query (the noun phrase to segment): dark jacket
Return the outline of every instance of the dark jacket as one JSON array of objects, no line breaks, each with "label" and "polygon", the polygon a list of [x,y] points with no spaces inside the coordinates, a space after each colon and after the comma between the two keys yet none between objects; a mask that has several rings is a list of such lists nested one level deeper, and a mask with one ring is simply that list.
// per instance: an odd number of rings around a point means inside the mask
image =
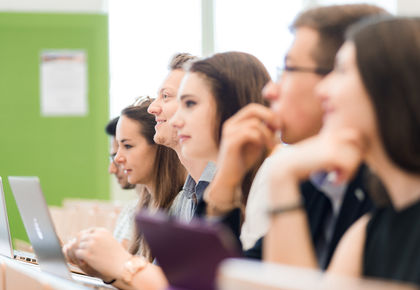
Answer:
[{"label": "dark jacket", "polygon": [[[349,184],[346,190],[331,240],[328,246],[327,258],[324,264],[319,266],[324,269],[328,266],[335,249],[339,241],[347,229],[359,218],[373,209],[373,204],[369,196],[368,191],[365,185],[365,176],[366,166],[362,165],[353,179]],[[324,230],[324,227],[329,211],[333,209],[331,203],[324,193],[317,189],[310,181],[302,182],[300,186],[301,193],[304,199],[311,234],[314,245],[317,245],[320,240]],[[260,238],[252,248],[244,252],[244,256],[249,258],[258,259],[262,259],[262,250],[263,238]]]}]

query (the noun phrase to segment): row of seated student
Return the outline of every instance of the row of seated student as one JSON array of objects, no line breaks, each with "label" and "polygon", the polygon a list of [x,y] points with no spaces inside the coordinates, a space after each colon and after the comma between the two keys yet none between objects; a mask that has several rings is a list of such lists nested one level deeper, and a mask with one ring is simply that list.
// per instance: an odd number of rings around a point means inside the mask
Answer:
[{"label": "row of seated student", "polygon": [[[330,273],[361,277],[374,277],[420,284],[420,88],[417,75],[420,70],[420,19],[393,17],[379,7],[363,4],[353,4],[312,8],[299,14],[291,26],[295,39],[286,56],[282,73],[277,82],[271,82],[267,71],[258,59],[246,53],[236,52],[219,53],[203,59],[197,59],[188,54],[178,54],[171,61],[168,74],[155,100],[143,99],[123,110],[116,126],[115,139],[118,145],[111,166],[123,171],[129,183],[144,185],[137,207],[164,211],[184,221],[194,218],[208,218],[226,224],[242,243],[244,257],[285,264],[325,270]],[[143,237],[134,232],[130,247],[124,246],[103,229],[89,229],[82,232],[63,248],[67,258],[88,273],[99,277],[116,287],[146,289],[166,287],[168,282],[159,266],[152,262],[153,258]],[[127,268],[127,262],[137,267]]]}]

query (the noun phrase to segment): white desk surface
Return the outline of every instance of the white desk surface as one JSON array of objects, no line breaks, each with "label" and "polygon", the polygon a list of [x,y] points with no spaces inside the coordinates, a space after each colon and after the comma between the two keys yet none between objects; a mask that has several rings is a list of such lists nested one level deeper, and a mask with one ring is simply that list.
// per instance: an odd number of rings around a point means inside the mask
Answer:
[{"label": "white desk surface", "polygon": [[263,263],[259,262],[242,259],[228,259],[222,263],[219,269],[218,280],[218,288],[222,290],[240,289],[245,290],[256,289],[261,290],[284,289],[338,289],[342,290],[373,289],[379,289],[383,290],[394,289],[419,289],[415,286],[404,284],[396,283],[379,280],[350,278],[338,276],[326,275],[320,271],[287,266],[278,264]]},{"label": "white desk surface", "polygon": [[0,255],[0,261],[5,263],[7,267],[15,269],[41,282],[47,283],[53,289],[67,290],[86,289],[92,289],[75,282],[70,281],[48,273],[42,272],[41,271],[38,265],[35,265],[12,259]]}]

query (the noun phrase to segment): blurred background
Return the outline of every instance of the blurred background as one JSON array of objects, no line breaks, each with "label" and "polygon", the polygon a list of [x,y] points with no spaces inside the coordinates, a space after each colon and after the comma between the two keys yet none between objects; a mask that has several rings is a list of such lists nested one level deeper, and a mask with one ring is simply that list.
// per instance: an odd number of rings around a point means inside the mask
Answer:
[{"label": "blurred background", "polygon": [[[372,3],[383,7],[392,13],[404,15],[420,15],[420,2],[408,0],[380,0],[370,1],[306,0],[282,1],[274,0],[76,0],[0,0],[0,175],[3,179],[13,237],[27,239],[7,181],[7,176],[14,175],[39,176],[48,205],[60,205],[65,198],[85,198],[105,200],[130,200],[135,193],[120,190],[113,176],[107,174],[109,141],[103,130],[109,119],[118,115],[123,108],[133,102],[136,97],[144,95],[154,96],[167,71],[167,63],[175,52],[187,52],[200,56],[231,50],[244,51],[255,55],[264,63],[273,78],[292,39],[288,27],[298,12],[310,6],[352,3]],[[56,64],[48,74],[44,70],[46,66],[45,55],[64,54],[82,53],[85,58],[81,63],[71,59],[66,65],[86,70],[77,92],[83,103],[83,110],[76,114],[72,113],[61,103],[65,113],[47,114],[43,111],[47,90],[64,91],[48,83],[58,76],[59,68]]]}]

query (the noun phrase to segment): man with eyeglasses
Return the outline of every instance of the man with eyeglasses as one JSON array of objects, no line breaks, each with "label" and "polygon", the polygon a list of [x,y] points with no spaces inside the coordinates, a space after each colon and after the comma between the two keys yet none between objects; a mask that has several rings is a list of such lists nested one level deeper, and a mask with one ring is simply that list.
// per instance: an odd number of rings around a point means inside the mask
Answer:
[{"label": "man with eyeglasses", "polygon": [[[235,192],[246,171],[259,157],[262,148],[271,146],[270,142],[276,133],[280,133],[282,143],[294,144],[317,134],[322,126],[323,111],[320,100],[315,97],[315,87],[333,68],[335,56],[344,39],[344,33],[349,26],[365,17],[386,12],[382,9],[372,5],[340,5],[314,8],[303,12],[296,18],[291,27],[295,39],[287,54],[277,82],[270,82],[263,90],[264,97],[271,102],[271,110],[255,104],[247,106],[226,122],[223,131],[217,172],[205,195],[208,216],[219,216],[234,209],[237,202]],[[372,209],[373,205],[366,192],[363,179],[365,168],[361,167],[359,171],[350,183],[339,186],[335,185],[331,174],[323,173],[314,174],[308,181],[301,184],[302,200],[308,216],[313,241],[320,267],[326,269],[339,240],[349,226],[361,216]],[[262,252],[263,237],[267,232],[271,222],[266,212],[269,206],[269,172],[276,169],[270,167],[268,158],[257,175],[250,192],[241,237],[244,246],[244,256],[261,259]],[[286,145],[278,150],[288,150]]]}]

